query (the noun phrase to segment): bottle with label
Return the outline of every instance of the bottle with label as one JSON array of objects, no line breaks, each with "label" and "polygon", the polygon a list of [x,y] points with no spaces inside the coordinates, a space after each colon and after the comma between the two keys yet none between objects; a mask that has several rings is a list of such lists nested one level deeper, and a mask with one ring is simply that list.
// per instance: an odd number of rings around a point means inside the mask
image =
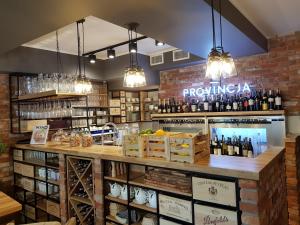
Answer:
[{"label": "bottle with label", "polygon": [[254,102],[254,110],[256,111],[260,111],[261,109],[261,92],[259,91],[260,92],[256,92],[256,94]]},{"label": "bottle with label", "polygon": [[234,154],[234,147],[231,141],[231,138],[228,138],[227,143],[227,151],[229,156],[233,156]]},{"label": "bottle with label", "polygon": [[238,102],[237,95],[235,95],[233,99],[232,106],[233,111],[238,111]]},{"label": "bottle with label", "polygon": [[220,110],[220,101],[219,96],[220,95],[216,96],[215,107],[214,111],[219,112]]},{"label": "bottle with label", "polygon": [[268,110],[268,97],[266,92],[264,89],[263,94],[264,92],[262,99],[262,110],[264,111]]},{"label": "bottle with label", "polygon": [[208,107],[208,111],[211,112],[213,111],[214,98],[212,94],[209,99]]},{"label": "bottle with label", "polygon": [[162,106],[161,99],[159,99],[158,109],[158,113],[162,113],[162,109],[163,107]]},{"label": "bottle with label", "polygon": [[243,157],[248,157],[248,143],[247,138],[245,138],[243,144],[242,150],[243,154]]},{"label": "bottle with label", "polygon": [[276,93],[275,100],[275,109],[278,110],[282,110],[282,97],[280,93],[280,91],[278,88]]},{"label": "bottle with label", "polygon": [[229,97],[227,97],[226,110],[227,111],[231,111],[232,109],[232,107],[231,102]]},{"label": "bottle with label", "polygon": [[196,103],[197,107],[197,112],[201,112],[201,103],[198,99]]},{"label": "bottle with label", "polygon": [[241,93],[239,96],[238,103],[238,107],[239,111],[243,111],[243,97]]},{"label": "bottle with label", "polygon": [[169,113],[171,113],[171,109],[170,100],[168,97],[166,104],[165,109],[166,107],[166,112]]},{"label": "bottle with label", "polygon": [[197,104],[195,99],[192,99],[191,106],[191,112],[197,112]]},{"label": "bottle with label", "polygon": [[162,109],[162,113],[166,113],[167,112],[166,107],[166,99],[163,99]]},{"label": "bottle with label", "polygon": [[243,101],[243,111],[248,111],[249,110],[249,106],[248,97],[246,96],[244,96]]},{"label": "bottle with label", "polygon": [[171,113],[176,113],[176,105],[175,98],[172,98],[171,105]]},{"label": "bottle with label", "polygon": [[204,104],[204,111],[207,112],[209,111],[209,104],[208,99],[206,94],[205,97],[203,104]]},{"label": "bottle with label", "polygon": [[271,90],[269,90],[268,101],[268,106],[269,110],[274,110],[275,106],[274,103],[275,101],[274,100],[273,91]]},{"label": "bottle with label", "polygon": [[249,111],[254,111],[254,100],[252,92],[251,91],[248,101],[248,107]]},{"label": "bottle with label", "polygon": [[177,113],[181,113],[182,111],[182,107],[180,99],[177,104]]},{"label": "bottle with label", "polygon": [[227,144],[225,140],[224,135],[222,135],[222,155],[228,155],[228,151]]},{"label": "bottle with label", "polygon": [[220,104],[220,112],[224,112],[225,110],[225,106],[224,97],[221,93]]},{"label": "bottle with label", "polygon": [[249,138],[248,147],[248,152],[247,157],[249,158],[253,158],[254,154],[253,153],[253,148],[251,140],[251,138]]}]

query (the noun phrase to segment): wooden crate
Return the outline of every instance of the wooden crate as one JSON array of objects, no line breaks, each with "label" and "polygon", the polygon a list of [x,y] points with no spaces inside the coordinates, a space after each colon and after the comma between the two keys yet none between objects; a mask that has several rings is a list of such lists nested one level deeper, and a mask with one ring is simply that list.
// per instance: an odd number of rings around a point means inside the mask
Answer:
[{"label": "wooden crate", "polygon": [[34,180],[29,178],[22,177],[21,180],[22,178],[22,187],[26,190],[33,192],[34,192]]},{"label": "wooden crate", "polygon": [[169,146],[169,136],[167,135],[158,136],[154,134],[149,134],[147,140],[147,157],[149,157],[162,158],[166,160],[170,160],[170,154],[168,146]]},{"label": "wooden crate", "polygon": [[35,208],[29,205],[25,205],[24,210],[25,208],[25,215],[29,218],[35,220],[36,218],[36,213]]},{"label": "wooden crate", "polygon": [[140,157],[144,157],[146,154],[147,147],[146,149],[147,143],[147,136],[143,136],[136,134],[130,134],[128,135],[124,135],[123,142],[123,154],[126,156]]},{"label": "wooden crate", "polygon": [[208,135],[200,135],[193,133],[178,133],[170,136],[169,141],[170,157],[170,161],[172,161],[194,163],[200,159],[200,158],[205,157],[210,154],[209,153],[209,140]]},{"label": "wooden crate", "polygon": [[34,175],[34,166],[30,165],[23,164],[22,167],[22,175],[29,177],[32,177],[33,179]]},{"label": "wooden crate", "polygon": [[48,213],[57,217],[60,218],[60,205],[57,203],[53,202],[49,200],[47,200],[47,213]]},{"label": "wooden crate", "polygon": [[23,161],[23,151],[22,150],[14,149],[13,154],[13,158],[14,160]]},{"label": "wooden crate", "polygon": [[22,166],[23,164],[22,163],[14,162],[14,172],[22,175]]}]

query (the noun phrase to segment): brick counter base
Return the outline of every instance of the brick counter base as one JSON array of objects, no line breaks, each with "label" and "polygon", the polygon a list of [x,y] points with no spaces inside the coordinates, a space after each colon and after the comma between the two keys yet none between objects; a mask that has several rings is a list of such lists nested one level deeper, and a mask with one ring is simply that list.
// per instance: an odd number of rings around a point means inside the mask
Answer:
[{"label": "brick counter base", "polygon": [[242,225],[288,225],[288,218],[287,201],[286,197],[287,193],[286,188],[285,161],[285,157],[283,153],[268,166],[263,172],[260,181],[247,180],[239,179],[240,195],[241,198],[240,203],[240,208],[242,212]]}]

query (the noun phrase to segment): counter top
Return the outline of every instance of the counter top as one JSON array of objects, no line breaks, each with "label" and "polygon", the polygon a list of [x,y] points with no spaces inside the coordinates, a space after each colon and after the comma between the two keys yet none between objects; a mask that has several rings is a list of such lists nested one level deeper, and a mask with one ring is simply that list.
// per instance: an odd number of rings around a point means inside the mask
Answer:
[{"label": "counter top", "polygon": [[71,147],[67,144],[58,144],[49,142],[45,145],[15,144],[16,148],[57,153],[80,156],[84,157],[97,158],[108,160],[112,160],[145,165],[161,167],[195,172],[206,173],[216,175],[226,176],[246,179],[259,180],[261,174],[266,167],[281,154],[285,151],[283,147],[270,147],[256,158],[247,158],[227,156],[215,156],[213,155],[205,157],[193,164],[188,163],[172,162],[160,159],[127,157],[122,155],[122,148],[115,146],[107,146],[95,145],[86,148],[78,147]]},{"label": "counter top", "polygon": [[286,135],[285,141],[288,142],[296,142],[297,137],[300,136],[300,134],[295,134],[297,133],[294,134],[290,133]]}]

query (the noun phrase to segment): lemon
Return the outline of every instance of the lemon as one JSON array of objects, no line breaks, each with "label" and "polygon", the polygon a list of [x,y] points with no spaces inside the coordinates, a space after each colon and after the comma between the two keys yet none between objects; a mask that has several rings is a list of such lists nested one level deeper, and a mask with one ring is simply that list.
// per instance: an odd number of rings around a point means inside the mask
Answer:
[{"label": "lemon", "polygon": [[162,136],[166,134],[166,132],[161,129],[157,130],[155,133],[155,135],[160,136]]}]

